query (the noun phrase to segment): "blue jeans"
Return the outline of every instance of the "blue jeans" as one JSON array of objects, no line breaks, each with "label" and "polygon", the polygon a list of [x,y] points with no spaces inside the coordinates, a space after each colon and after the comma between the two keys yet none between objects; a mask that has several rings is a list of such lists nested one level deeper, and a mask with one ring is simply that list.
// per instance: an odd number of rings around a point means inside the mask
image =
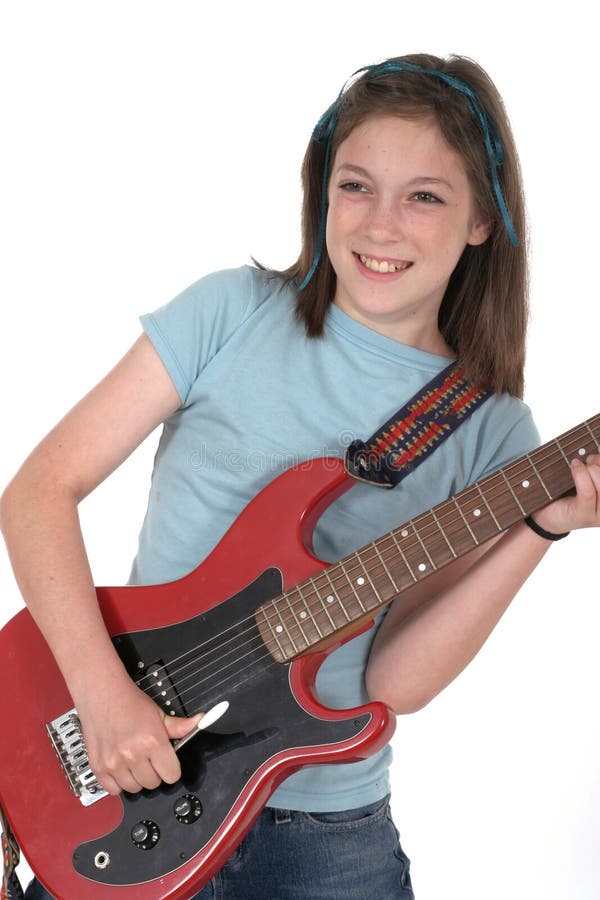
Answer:
[{"label": "blue jeans", "polygon": [[[195,896],[194,900],[374,900],[414,900],[409,871],[409,861],[400,846],[397,833],[389,812],[388,799],[353,810],[327,813],[312,813],[266,808],[241,844],[218,874]],[[34,880],[25,893],[26,900],[51,900],[51,896]]]}]

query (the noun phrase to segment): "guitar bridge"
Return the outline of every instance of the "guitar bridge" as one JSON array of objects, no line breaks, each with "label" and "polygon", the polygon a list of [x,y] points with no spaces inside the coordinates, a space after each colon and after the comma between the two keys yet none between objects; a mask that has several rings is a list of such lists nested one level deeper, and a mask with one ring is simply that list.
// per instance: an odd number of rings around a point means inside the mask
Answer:
[{"label": "guitar bridge", "polygon": [[87,807],[106,796],[107,792],[101,786],[89,765],[87,753],[83,737],[81,725],[76,709],[72,709],[61,716],[46,724],[48,734],[62,766],[65,775],[73,792],[79,799],[83,806]]}]

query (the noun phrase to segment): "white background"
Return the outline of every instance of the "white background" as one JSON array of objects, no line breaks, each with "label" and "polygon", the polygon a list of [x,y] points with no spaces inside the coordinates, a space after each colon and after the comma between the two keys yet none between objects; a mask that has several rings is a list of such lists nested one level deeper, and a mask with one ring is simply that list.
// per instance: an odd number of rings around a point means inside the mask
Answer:
[{"label": "white background", "polygon": [[[361,65],[408,52],[460,53],[476,58],[494,76],[512,117],[527,185],[532,238],[532,319],[526,396],[546,440],[598,411],[598,217],[599,213],[597,32],[582,3],[531,5],[521,2],[392,2],[214,3],[144,0],[81,2],[12,0],[0,12],[1,156],[1,488],[32,446],[82,393],[97,381],[138,335],[137,314],[158,306],[205,272],[246,262],[251,254],[268,265],[285,266],[298,254],[299,164],[312,126],[349,74]],[[395,740],[394,809],[410,857],[418,900],[596,900],[600,894],[600,809],[598,681],[598,534],[580,533],[554,547],[472,666],[425,711],[399,721]],[[122,583],[127,576],[146,499],[155,436],[82,506],[82,518],[97,583]],[[0,557],[0,621],[7,620],[22,605],[4,553]],[[10,724],[4,722],[2,740],[10,739]]]}]

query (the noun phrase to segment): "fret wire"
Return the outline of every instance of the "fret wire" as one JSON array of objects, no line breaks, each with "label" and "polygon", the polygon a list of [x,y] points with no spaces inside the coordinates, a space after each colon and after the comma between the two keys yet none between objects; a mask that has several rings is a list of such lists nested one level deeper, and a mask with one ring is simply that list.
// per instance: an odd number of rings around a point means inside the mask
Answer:
[{"label": "fret wire", "polygon": [[[302,630],[294,611],[291,606],[289,598],[287,594],[282,594],[292,615],[300,632],[305,639],[306,644],[306,637],[302,634]],[[287,635],[292,645],[294,652],[297,653],[299,649],[296,644],[291,634],[290,629],[286,629]]]},{"label": "fret wire", "polygon": [[[442,534],[453,556],[456,557],[461,554],[455,552],[451,538],[455,536],[460,536],[460,528],[462,528],[462,524],[456,516],[456,512],[452,508],[451,498],[439,504],[440,512],[439,517],[432,508],[431,510],[433,522],[436,527]],[[452,529],[455,524],[459,524],[459,529]],[[442,524],[446,519],[446,525]]]},{"label": "fret wire", "polygon": [[[530,456],[527,454],[507,467],[506,471],[510,472],[511,476],[516,478],[530,474],[530,470],[528,464],[535,473],[547,494],[552,500],[552,496],[548,491],[546,486],[534,463]],[[458,509],[460,516],[476,545],[480,543],[476,537],[455,498],[451,497],[447,501],[443,501],[443,505],[446,506],[451,502]],[[492,479],[497,477],[502,473],[496,472],[488,476],[482,481],[486,483]],[[414,525],[434,510],[430,510],[413,520],[413,525]],[[470,489],[476,488],[482,495],[483,493],[476,482]],[[444,531],[443,527],[438,518],[437,522],[438,526]],[[483,499],[487,507],[491,509],[483,494]],[[496,520],[496,524],[500,531],[504,530]],[[460,494],[464,494],[470,488],[467,488]],[[545,448],[546,451],[551,450],[547,445]],[[548,454],[547,456],[543,459],[548,459]],[[452,552],[452,547],[450,543],[450,548]]]},{"label": "fret wire", "polygon": [[501,474],[509,489],[509,490],[513,497],[519,509],[523,516],[526,516],[527,514],[520,502],[510,483],[503,470],[501,470]]},{"label": "fret wire", "polygon": [[[442,523],[445,518],[449,535],[459,534],[459,530],[452,531],[452,526],[456,524],[461,524],[456,516],[455,511],[450,509],[452,497],[443,502],[444,509],[440,516],[430,515],[435,510],[430,510],[426,512],[427,520],[425,520],[425,516],[416,518],[407,524],[412,524],[417,540],[405,547],[406,551],[421,547],[423,543],[419,538],[417,533],[417,529],[422,533],[425,539],[434,539],[440,528],[446,542],[449,546],[452,554],[456,555]],[[464,521],[464,517],[461,512],[460,518]],[[420,525],[418,524],[420,519],[422,520]]]},{"label": "fret wire", "polygon": [[[597,447],[599,440],[592,430],[591,423],[600,422],[600,416],[582,423],[579,427],[552,441],[530,454],[526,454],[513,464],[485,479],[481,482],[486,486],[492,476],[500,476],[521,512],[526,514],[506,473],[513,479],[528,475],[527,464],[534,473],[548,498],[554,499],[540,472],[540,468],[547,467],[550,473],[557,462],[556,449],[569,467],[568,454],[572,445],[585,446],[584,430],[591,439],[593,448]],[[451,528],[462,520],[475,544],[480,544],[455,496],[438,505],[439,516],[433,508],[409,523],[416,539],[409,545],[405,544],[406,554],[394,531],[383,537],[394,544],[414,583],[419,580],[408,561],[406,553],[419,545],[435,570],[435,563],[424,542],[429,537],[433,537],[433,531],[440,531],[453,557],[458,557],[452,542],[453,535]],[[296,643],[284,623],[282,615],[272,601],[261,609],[262,615],[275,643],[284,657],[287,655],[279,636],[297,651]],[[374,562],[385,574],[394,590],[400,591],[383,555],[385,549],[381,539],[377,543],[373,542],[366,548],[362,548],[361,553],[372,547],[374,555],[367,562],[358,557],[358,561],[362,564],[370,585],[376,597],[381,601],[381,596],[367,567],[367,563]],[[334,586],[334,578],[344,576],[362,611],[368,612],[342,562],[332,578],[327,571],[320,573],[331,586],[332,592],[349,624],[352,620]],[[302,625],[294,608],[296,597],[303,602],[310,616],[310,620],[319,636],[323,633],[301,588],[297,587],[297,595],[292,599],[288,596],[284,596],[292,617],[298,627],[298,633],[306,640]],[[338,628],[327,607],[328,603],[324,601],[315,585],[315,577],[310,582],[333,630]],[[476,489],[497,527],[502,530],[490,504],[479,484],[475,483],[471,487]],[[417,529],[417,521],[423,522],[423,539]],[[460,513],[458,518],[452,516],[451,506]],[[442,523],[444,519],[448,519],[448,534]],[[273,613],[278,617],[278,624],[273,623]],[[507,492],[502,490],[497,499]],[[466,491],[459,492],[466,498]],[[565,450],[559,441],[563,441]],[[267,605],[272,608],[267,611]],[[457,536],[459,531],[455,529]]]},{"label": "fret wire", "polygon": [[[444,506],[445,510],[437,520],[433,520],[444,532],[444,527],[441,523],[444,518],[449,518],[448,526],[451,526],[454,522],[458,521],[449,507],[453,505],[458,509],[461,518],[470,531],[468,523],[456,500],[456,497],[450,497],[446,500],[441,502],[438,507]],[[431,509],[413,519],[412,524],[415,529],[419,527],[423,530],[425,526],[418,524],[425,521],[428,516],[431,522],[430,514],[435,511]],[[459,493],[457,496],[462,496],[471,491],[473,486],[470,486]],[[472,534],[474,541],[476,537]],[[414,543],[411,548],[417,545]],[[401,530],[398,527],[397,531]]]},{"label": "fret wire", "polygon": [[354,594],[359,605],[363,612],[367,612],[367,610],[358,594],[350,577],[346,571],[344,564],[341,560],[339,564],[340,565],[345,576]]},{"label": "fret wire", "polygon": [[[544,490],[549,498],[553,499],[552,495],[546,486],[538,468],[530,453],[525,455],[508,466],[504,471],[511,477],[515,477],[528,474],[527,463],[529,465],[538,478]],[[541,447],[531,453],[539,456],[538,463],[546,463],[553,458],[555,452],[548,444]],[[491,478],[501,473],[496,472],[486,478],[483,483],[487,482]],[[542,457],[540,452],[543,448],[546,454]]]},{"label": "fret wire", "polygon": [[376,542],[372,542],[371,546],[375,549],[375,551],[381,562],[381,564],[393,587],[396,592],[400,590],[398,587],[389,570],[382,555],[379,550]]},{"label": "fret wire", "polygon": [[531,458],[530,454],[526,454],[527,458],[530,463],[532,468],[541,484],[549,499],[553,499],[553,498],[550,492],[547,488],[544,481],[541,476],[535,464]]},{"label": "fret wire", "polygon": [[[265,618],[273,636],[276,642],[280,652],[284,658],[288,655],[287,654],[282,645],[279,639],[277,630],[275,629],[279,626],[271,626],[271,624],[268,620],[268,617],[265,611]],[[275,611],[279,620],[283,632],[284,627],[274,601],[270,602],[271,609]],[[267,605],[263,606],[263,611]]]},{"label": "fret wire", "polygon": [[[329,582],[332,590],[332,594],[337,600],[338,603],[348,622],[352,621],[346,610],[341,598],[334,587],[333,582],[330,576],[330,570],[325,570],[323,573]],[[340,567],[340,563],[337,563],[336,569]]]},{"label": "fret wire", "polygon": [[[584,441],[583,435],[579,434],[584,428],[588,431],[593,441],[594,447],[598,446],[596,437],[591,429],[588,421],[584,421],[578,428],[571,431],[562,436],[562,438],[572,443],[573,447],[581,449],[581,445]],[[563,448],[559,442],[559,438],[552,442],[554,443],[560,452],[566,464],[570,467],[570,462],[568,457]]]},{"label": "fret wire", "polygon": [[[382,600],[381,596],[379,592],[376,588],[371,577],[369,570],[367,566],[363,561],[360,554],[361,551],[357,551],[355,555],[362,568],[363,571],[367,578],[375,596],[377,599],[377,607],[381,605]],[[361,548],[364,550],[365,548]]]},{"label": "fret wire", "polygon": [[562,447],[558,441],[558,440],[559,439],[555,440],[555,443],[563,457],[566,464],[569,465],[569,460],[564,452]]},{"label": "fret wire", "polygon": [[[530,474],[527,466],[529,465],[538,478],[543,489],[549,498],[553,498],[544,481],[536,464],[529,453],[524,456],[508,466],[505,470],[512,477]],[[536,454],[543,449],[545,454],[538,459],[538,464],[542,463],[546,463],[551,459],[554,452],[551,445],[555,443],[554,441],[542,446],[532,453]],[[468,523],[459,508],[461,515],[475,542],[479,543],[475,537]],[[566,439],[575,440],[574,430],[563,436]],[[500,474],[500,472],[495,472],[482,481],[485,483],[490,479]],[[448,498],[454,501],[454,503],[457,507],[456,501],[452,498]],[[476,484],[471,487],[476,487],[480,490],[478,485]],[[557,444],[558,445],[562,453],[562,448]],[[419,521],[419,517],[414,521]]]},{"label": "fret wire", "polygon": [[297,585],[296,589],[299,594],[302,601],[304,603],[305,609],[316,630],[320,637],[320,639],[324,637],[318,624],[313,614],[310,604],[306,599],[303,593],[301,585]]},{"label": "fret wire", "polygon": [[585,422],[583,422],[575,428],[571,429],[570,431],[559,437],[573,441],[573,443],[579,443],[583,433],[585,426]]},{"label": "fret wire", "polygon": [[477,488],[478,492],[482,499],[496,526],[499,531],[502,531],[502,528],[499,523],[496,517],[485,496],[478,484],[477,483],[473,486]]},{"label": "fret wire", "polygon": [[462,511],[462,510],[455,497],[452,497],[451,499],[458,510],[475,544],[478,546],[480,542],[479,542],[471,528],[467,520]]},{"label": "fret wire", "polygon": [[[586,437],[585,435],[577,435],[576,437],[577,439],[573,441],[573,445],[577,448],[577,455],[581,457],[586,455],[590,452],[594,452],[588,450],[585,445]],[[579,454],[579,450],[584,449],[584,454]],[[574,448],[571,452],[575,453]]]},{"label": "fret wire", "polygon": [[[524,456],[507,467],[505,471],[509,472],[513,478],[522,477],[530,474],[530,468],[534,472],[547,496],[552,499],[552,495],[548,489],[540,473],[538,467],[529,454],[525,454]],[[481,495],[484,503],[489,510],[491,515],[500,531],[504,530],[493,513],[489,503],[486,498],[478,483],[474,483],[470,488],[476,488]],[[458,510],[463,521],[470,533],[475,543],[479,543],[455,498],[451,497],[448,502],[452,502]],[[547,462],[552,457],[553,451],[551,446],[547,445],[543,448],[546,454],[538,460],[538,463],[542,462]],[[444,529],[434,511],[435,510],[431,510],[423,514],[423,517],[430,512],[434,513],[434,520],[444,534]],[[501,472],[493,473],[483,480],[485,484],[492,478],[502,474],[506,481],[506,476]],[[515,495],[509,483],[508,482],[508,490]],[[418,521],[422,517],[417,517],[413,523]],[[569,437],[574,440],[574,436],[570,433]],[[451,550],[453,546],[447,540]]]},{"label": "fret wire", "polygon": [[335,565],[320,574],[325,576],[338,601],[340,598],[338,595],[338,587],[336,587],[336,581],[344,581],[339,587],[340,590],[343,590],[345,584],[344,573],[340,571],[341,569],[340,560]]},{"label": "fret wire", "polygon": [[272,621],[273,617],[281,623],[281,618],[277,606],[278,596],[264,603],[260,608],[263,612],[267,625],[272,628]]},{"label": "fret wire", "polygon": [[598,445],[598,442],[587,420],[583,424],[589,433],[591,437],[595,447],[599,446]]},{"label": "fret wire", "polygon": [[[452,529],[452,525],[461,524],[449,507],[451,507],[453,498],[452,497],[438,505],[443,508],[439,517],[435,515],[434,510],[430,510],[425,514],[407,523],[415,533],[415,539],[408,547],[404,539],[404,551],[413,550],[419,546],[424,549],[423,544],[416,532],[417,527],[416,523],[421,519],[421,525],[420,529],[426,539],[432,538],[438,533],[438,529],[441,531],[445,541],[453,557],[456,558],[458,554],[456,553],[448,536],[452,537],[455,534],[459,535],[460,531],[456,529]],[[395,534],[391,533],[385,536],[394,540],[399,550],[402,551],[403,548],[398,546]],[[447,535],[441,522],[445,519],[448,520],[448,533]],[[410,572],[410,567],[405,552],[401,553]],[[460,515],[460,519],[469,527],[462,513],[459,508]],[[397,533],[407,526],[401,526],[394,531]],[[468,528],[475,543],[477,541],[470,528]],[[426,554],[431,560],[433,567],[436,567],[430,554]],[[414,572],[411,572],[414,581]]]},{"label": "fret wire", "polygon": [[418,580],[413,571],[407,560],[405,555],[397,539],[394,530],[390,534],[408,570],[414,582],[417,583]]},{"label": "fret wire", "polygon": [[419,532],[416,528],[412,520],[408,523],[412,526],[414,534],[415,534],[423,550],[426,555],[433,570],[436,571],[437,568],[420,536]]},{"label": "fret wire", "polygon": [[447,536],[445,531],[442,527],[435,512],[435,509],[431,509],[431,513],[434,521],[442,535],[452,554],[455,559],[458,557],[454,549]]},{"label": "fret wire", "polygon": [[315,591],[316,595],[320,602],[322,608],[330,622],[332,630],[335,631],[336,627],[337,627],[330,614],[326,603],[321,596],[320,589],[316,586],[315,582],[316,578],[326,574],[324,570],[320,575],[310,579],[311,584],[312,584]]},{"label": "fret wire", "polygon": [[[436,529],[441,531],[445,541],[453,555],[456,555],[451,541],[445,531],[439,518],[432,509],[410,523],[415,533],[416,538],[427,554],[428,557],[432,562],[431,557],[423,543],[416,529],[416,522],[420,519],[431,513],[429,521]],[[524,458],[518,460],[511,466],[507,467],[506,471],[510,471],[512,475],[516,475],[520,473],[526,473],[525,465],[527,460],[531,468],[537,476],[545,492],[550,498],[552,497],[540,474],[539,470],[530,455],[526,454]],[[374,542],[372,545],[373,549],[386,574],[397,591],[397,586],[391,573],[379,548]],[[463,522],[466,526],[471,536],[475,543],[479,543],[463,512],[454,498],[449,498],[458,511]],[[415,578],[404,552],[400,546],[394,534],[390,534],[387,539],[394,541],[412,577]],[[498,526],[497,520],[485,495],[477,483],[471,486],[476,488],[487,508]],[[551,456],[553,451],[549,445],[544,448],[547,455],[537,462],[547,461]],[[515,496],[514,492],[504,473],[495,473],[496,475],[501,474],[511,494]],[[594,441],[595,437],[591,431],[588,423],[583,423],[580,429],[585,427],[590,433]],[[566,436],[572,441],[577,441],[577,436],[572,433]],[[565,459],[565,454],[560,445],[556,445]],[[368,578],[376,593],[378,592],[373,583],[372,578]],[[348,573],[344,571],[343,573],[350,584]],[[352,592],[356,595],[356,591],[351,583]],[[516,497],[518,506],[522,509],[521,505]],[[416,546],[415,542],[411,546]]]}]

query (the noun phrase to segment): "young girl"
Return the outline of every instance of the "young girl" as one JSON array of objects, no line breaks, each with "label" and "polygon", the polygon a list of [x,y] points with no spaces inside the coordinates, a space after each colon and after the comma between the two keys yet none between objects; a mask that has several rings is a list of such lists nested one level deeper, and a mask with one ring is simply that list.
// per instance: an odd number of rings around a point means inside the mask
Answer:
[{"label": "young girl", "polygon": [[[304,160],[303,246],[298,262],[283,273],[250,267],[208,275],[156,313],[142,317],[144,332],[121,362],[38,446],[7,489],[2,501],[2,526],[20,588],[65,677],[82,722],[91,765],[107,792],[135,791],[177,781],[181,770],[170,740],[186,735],[199,718],[168,717],[128,677],[102,623],[77,519],[77,504],[119,465],[159,423],[164,423],[131,584],[168,582],[190,572],[209,553],[248,502],[287,465],[325,455],[343,455],[348,434],[364,440],[456,357],[472,381],[493,390],[493,396],[393,491],[358,483],[324,512],[315,529],[315,553],[335,561],[533,448],[539,437],[522,397],[527,283],[523,202],[516,151],[500,97],[485,73],[470,60],[417,55],[363,68],[318,122]],[[324,705],[343,708],[379,699],[399,714],[416,711],[431,700],[469,663],[553,540],[576,528],[600,525],[600,455],[570,463],[576,493],[555,502],[404,592],[375,626],[331,654],[318,673],[316,691]],[[388,811],[390,748],[360,763],[309,767],[286,779],[229,862],[196,896],[232,900],[411,898],[409,866]],[[26,897],[50,897],[38,881],[31,883]]]}]

